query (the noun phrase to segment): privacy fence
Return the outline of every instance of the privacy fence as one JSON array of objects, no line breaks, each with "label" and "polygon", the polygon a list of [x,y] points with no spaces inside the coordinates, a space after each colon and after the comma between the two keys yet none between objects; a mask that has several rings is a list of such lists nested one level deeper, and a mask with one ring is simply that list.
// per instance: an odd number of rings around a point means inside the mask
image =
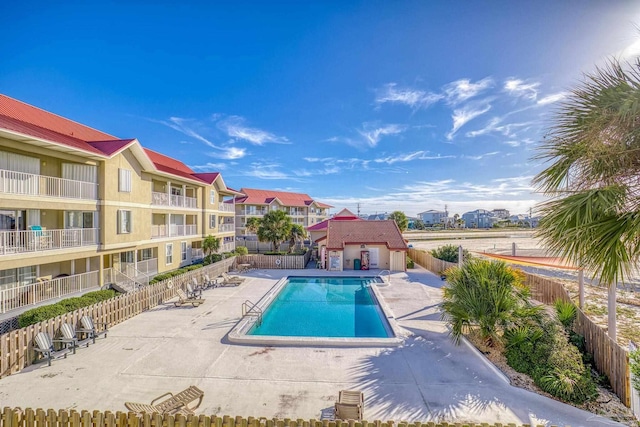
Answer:
[{"label": "privacy fence", "polygon": [[33,363],[36,356],[33,347],[33,339],[39,332],[43,331],[55,336],[62,324],[67,323],[77,325],[81,317],[85,315],[91,316],[95,322],[104,322],[111,326],[118,324],[130,318],[155,307],[175,297],[177,288],[185,289],[187,283],[195,278],[201,284],[205,274],[213,278],[230,269],[236,261],[234,257],[221,261],[154,284],[142,287],[137,290],[39,323],[0,335],[0,378],[19,372]]},{"label": "privacy fence", "polygon": [[[613,390],[625,405],[631,407],[631,390],[628,351],[611,339],[604,330],[590,319],[578,308],[578,315],[573,327],[575,332],[584,336],[587,350],[593,355],[595,365],[598,371],[607,375]],[[551,279],[524,272],[526,283],[531,289],[533,298],[546,304],[552,304],[558,299],[573,302],[570,296],[562,284]],[[458,265],[436,259],[427,251],[410,248],[409,255],[415,262],[438,275],[447,268]]]},{"label": "privacy fence", "polygon": [[493,423],[462,423],[430,422],[422,423],[367,421],[316,420],[290,419],[270,419],[264,418],[197,415],[190,415],[186,417],[182,415],[161,415],[156,413],[139,416],[132,413],[102,411],[50,410],[25,408],[25,409],[4,407],[0,417],[0,427],[38,427],[45,426],[68,427],[508,427],[517,427],[525,425]]},{"label": "privacy fence", "polygon": [[245,255],[237,256],[237,265],[246,264],[251,268],[270,269],[304,269],[309,261],[311,254],[311,250],[302,255]]}]

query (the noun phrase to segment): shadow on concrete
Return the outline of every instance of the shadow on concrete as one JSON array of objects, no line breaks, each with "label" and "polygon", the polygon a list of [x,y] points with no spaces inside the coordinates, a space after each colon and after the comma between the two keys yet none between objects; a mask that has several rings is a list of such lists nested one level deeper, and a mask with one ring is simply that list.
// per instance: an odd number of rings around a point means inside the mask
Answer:
[{"label": "shadow on concrete", "polygon": [[[426,306],[420,309],[404,315],[396,317],[396,321],[405,320],[442,320],[441,317],[440,304],[431,304],[433,305]],[[433,309],[437,310],[436,311],[429,313],[424,314],[420,316],[419,314]]]}]

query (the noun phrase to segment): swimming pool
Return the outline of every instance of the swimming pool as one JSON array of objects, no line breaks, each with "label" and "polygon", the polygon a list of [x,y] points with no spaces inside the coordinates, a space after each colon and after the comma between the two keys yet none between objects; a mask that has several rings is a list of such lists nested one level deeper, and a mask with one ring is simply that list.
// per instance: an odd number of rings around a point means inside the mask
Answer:
[{"label": "swimming pool", "polygon": [[301,345],[397,345],[398,339],[392,325],[394,317],[387,312],[379,297],[376,283],[381,282],[375,277],[306,277],[290,276],[280,281],[258,304],[263,314],[244,319],[228,336],[232,342]]}]

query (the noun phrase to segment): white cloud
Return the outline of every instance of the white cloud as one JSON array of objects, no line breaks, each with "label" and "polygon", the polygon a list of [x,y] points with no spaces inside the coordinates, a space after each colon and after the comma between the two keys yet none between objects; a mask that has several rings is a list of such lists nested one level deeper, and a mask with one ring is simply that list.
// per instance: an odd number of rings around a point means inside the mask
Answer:
[{"label": "white cloud", "polygon": [[513,147],[517,147],[521,145],[522,144],[518,141],[514,140],[504,141],[505,144],[510,146]]},{"label": "white cloud", "polygon": [[192,169],[198,171],[214,171],[225,170],[227,167],[227,165],[223,163],[207,163],[203,165],[193,165],[189,167]]},{"label": "white cloud", "polygon": [[281,171],[281,165],[277,163],[270,163],[254,162],[237,171],[242,175],[265,180],[283,180],[298,181],[302,180],[298,176]]},{"label": "white cloud", "polygon": [[640,40],[636,36],[636,40],[614,55],[614,57],[619,58],[624,61],[632,61],[640,55]]},{"label": "white cloud", "polygon": [[427,156],[428,152],[424,151],[418,151],[411,153],[403,153],[385,157],[379,158],[374,159],[373,162],[377,163],[381,163],[392,164],[399,162],[407,162],[415,160],[437,160],[444,159],[453,158],[457,157],[452,155],[442,156],[438,155],[432,156]]},{"label": "white cloud", "polygon": [[475,137],[487,134],[498,133],[504,136],[511,138],[515,138],[518,129],[525,128],[531,125],[531,122],[511,123],[500,125],[504,119],[504,117],[493,117],[487,124],[484,128],[483,128],[465,133],[465,136],[470,137]]},{"label": "white cloud", "polygon": [[395,135],[403,132],[406,128],[406,126],[395,124],[389,124],[376,127],[376,125],[372,123],[363,123],[363,130],[358,130],[358,133],[364,138],[364,142],[370,147],[375,147],[383,136],[391,135]]},{"label": "white cloud", "polygon": [[397,103],[407,105],[415,109],[427,107],[443,98],[443,95],[410,88],[398,88],[396,83],[387,83],[383,89],[379,90],[375,101],[377,104],[392,103]]},{"label": "white cloud", "polygon": [[450,83],[444,86],[444,90],[448,103],[454,105],[474,97],[494,85],[493,79],[487,77],[475,83],[472,82],[468,79],[461,79]]},{"label": "white cloud", "polygon": [[210,156],[216,158],[231,160],[239,159],[245,157],[247,153],[246,149],[242,148],[232,147],[227,147],[223,148],[219,148],[221,152],[214,152],[206,153]]},{"label": "white cloud", "polygon": [[455,109],[452,114],[453,126],[450,132],[446,136],[448,140],[452,140],[456,132],[463,126],[471,120],[487,112],[491,109],[491,105],[489,104],[480,105],[476,104],[469,104],[459,109]]},{"label": "white cloud", "polygon": [[532,101],[536,100],[538,92],[539,82],[527,83],[522,80],[514,78],[510,78],[505,81],[503,89],[511,95],[520,98],[524,98]]},{"label": "white cloud", "polygon": [[486,157],[494,156],[500,153],[499,151],[493,151],[495,152],[491,152],[479,155],[474,156],[468,155],[463,155],[462,157],[466,159],[476,160],[480,160]]},{"label": "white cloud", "polygon": [[256,128],[249,127],[244,125],[245,119],[239,116],[230,116],[221,120],[217,124],[218,128],[226,132],[228,136],[246,141],[255,145],[263,145],[266,143],[274,143],[287,144],[291,142],[285,137],[277,136],[273,133]]},{"label": "white cloud", "polygon": [[558,92],[560,93],[551,94],[544,97],[538,100],[537,103],[539,105],[545,105],[557,102],[562,100],[568,96],[568,92]]}]

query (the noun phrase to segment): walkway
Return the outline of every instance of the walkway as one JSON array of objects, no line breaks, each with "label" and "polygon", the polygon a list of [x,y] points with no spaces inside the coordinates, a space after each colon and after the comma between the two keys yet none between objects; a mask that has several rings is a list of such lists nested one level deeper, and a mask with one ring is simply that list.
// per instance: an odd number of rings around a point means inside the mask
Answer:
[{"label": "walkway", "polygon": [[0,402],[5,406],[124,411],[124,401],[149,402],[155,397],[168,391],[177,391],[194,384],[206,392],[201,411],[208,414],[317,419],[329,414],[340,389],[359,389],[365,391],[365,419],[424,421],[525,423],[582,426],[621,425],[595,415],[509,385],[479,354],[467,346],[455,346],[450,340],[438,310],[443,282],[436,276],[419,268],[407,273],[393,274],[391,286],[380,288],[385,300],[406,332],[405,344],[397,348],[263,347],[232,345],[224,337],[239,319],[241,303],[247,299],[256,301],[284,275],[317,274],[312,270],[253,270],[245,275],[250,278],[241,286],[205,290],[206,303],[198,308],[179,308],[166,304],[113,327],[108,337],[64,360],[55,361],[51,367],[40,364],[0,381]]}]

